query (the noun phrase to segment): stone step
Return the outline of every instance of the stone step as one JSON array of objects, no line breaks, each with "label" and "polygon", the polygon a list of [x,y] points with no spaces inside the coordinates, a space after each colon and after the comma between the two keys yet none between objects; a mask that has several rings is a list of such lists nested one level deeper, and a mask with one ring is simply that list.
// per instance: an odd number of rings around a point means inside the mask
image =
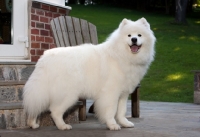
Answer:
[{"label": "stone step", "polygon": [[22,99],[23,85],[24,87],[25,82],[26,82],[33,71],[35,67],[35,63],[17,63],[7,62],[5,63],[0,63],[0,101],[3,102],[12,102],[21,101]]},{"label": "stone step", "polygon": [[0,110],[6,110],[19,109],[23,109],[23,107],[22,102],[0,102]]},{"label": "stone step", "polygon": [[[23,128],[27,128],[27,117],[24,111],[22,104],[22,100],[23,88],[26,82],[33,71],[35,67],[35,63],[18,63],[7,62],[3,63],[0,63],[0,129],[4,129]],[[79,112],[78,110],[81,105],[83,105],[83,102],[79,101],[77,104],[65,113],[63,118],[66,123],[78,123],[79,121]],[[54,125],[54,123],[50,115],[50,112],[45,112],[39,117],[40,121],[40,126],[47,126]]]},{"label": "stone step", "polygon": [[3,102],[15,102],[22,101],[22,99],[23,89],[24,85],[14,85],[8,84],[10,85],[0,85],[0,101]]},{"label": "stone step", "polygon": [[0,63],[0,102],[15,102],[22,101],[23,86],[24,86],[29,77],[33,71],[35,67],[35,63],[29,62],[18,62],[20,63],[14,62],[6,62],[4,63]]},{"label": "stone step", "polygon": [[0,63],[0,83],[3,82],[20,82],[27,81],[29,77],[33,71],[35,67],[35,63]]},{"label": "stone step", "polygon": [[[9,129],[24,128],[28,128],[27,123],[27,116],[24,111],[23,107],[22,102],[0,102],[0,129]],[[63,117],[64,121],[67,123],[77,123],[79,122],[78,115],[78,108],[84,104],[80,101],[78,101],[70,110],[66,111]],[[40,120],[40,126],[50,126],[55,125],[50,115],[52,113],[48,112],[45,112],[40,115],[38,119]]]},{"label": "stone step", "polygon": [[[22,102],[0,102],[0,110],[6,110],[19,109],[23,109],[23,105]],[[75,105],[76,106],[82,106],[83,104],[83,102],[81,101],[77,101]]]},{"label": "stone step", "polygon": [[7,82],[7,81],[0,82],[0,86],[7,86],[20,85],[25,85],[26,81],[24,80],[22,81],[11,81]]}]

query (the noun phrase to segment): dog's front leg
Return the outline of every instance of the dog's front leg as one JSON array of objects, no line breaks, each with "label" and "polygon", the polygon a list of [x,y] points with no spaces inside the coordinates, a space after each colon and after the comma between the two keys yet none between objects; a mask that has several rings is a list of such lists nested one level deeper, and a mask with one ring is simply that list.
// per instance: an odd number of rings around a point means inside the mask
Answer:
[{"label": "dog's front leg", "polygon": [[122,127],[128,127],[126,128],[134,127],[134,124],[132,122],[128,121],[126,117],[125,118],[127,107],[127,102],[129,94],[124,94],[126,93],[122,94],[120,98],[119,99],[118,108],[116,118],[119,123]]},{"label": "dog's front leg", "polygon": [[117,111],[118,99],[119,98],[118,95],[114,94],[112,94],[110,93],[109,95],[105,94],[106,95],[102,94],[101,93],[101,97],[97,100],[95,102],[95,112],[97,116],[101,122],[106,123],[107,127],[111,130],[119,130],[121,129],[120,125],[118,125],[114,117],[115,117]]}]

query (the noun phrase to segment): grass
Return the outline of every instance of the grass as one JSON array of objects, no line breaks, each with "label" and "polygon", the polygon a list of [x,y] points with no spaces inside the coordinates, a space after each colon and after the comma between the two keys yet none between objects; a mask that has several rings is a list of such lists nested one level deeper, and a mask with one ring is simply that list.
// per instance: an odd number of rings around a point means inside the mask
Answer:
[{"label": "grass", "polygon": [[173,25],[169,23],[174,17],[159,13],[143,12],[127,9],[119,8],[97,5],[93,6],[73,5],[68,5],[72,7],[72,8],[70,15],[88,20],[97,26],[99,41],[99,43],[105,40],[108,35],[115,29],[116,29],[123,18],[127,18],[132,20],[136,20],[142,17],[145,17],[151,25],[151,28],[154,32],[157,39],[156,48],[156,55],[155,60],[152,64],[147,74],[141,82],[141,89],[140,96],[141,100],[155,101],[178,102],[193,102],[193,83],[194,75],[190,70],[196,70],[200,69],[200,19],[188,18],[187,19],[189,26],[179,25]]}]

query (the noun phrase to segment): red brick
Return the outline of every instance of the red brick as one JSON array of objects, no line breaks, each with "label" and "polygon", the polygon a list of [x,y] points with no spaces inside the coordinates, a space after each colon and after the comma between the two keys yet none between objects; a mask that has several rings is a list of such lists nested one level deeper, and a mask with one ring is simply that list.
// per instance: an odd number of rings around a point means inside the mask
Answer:
[{"label": "red brick", "polygon": [[55,48],[56,48],[56,45],[54,44],[50,44],[50,48],[49,46],[50,49]]},{"label": "red brick", "polygon": [[31,34],[39,35],[39,30],[37,29],[31,29]]},{"label": "red brick", "polygon": [[35,55],[35,49],[31,49],[30,52],[31,55]]},{"label": "red brick", "polygon": [[45,30],[40,30],[40,35],[45,36],[49,36],[49,31]]},{"label": "red brick", "polygon": [[48,17],[52,17],[52,12],[45,11],[45,16]]},{"label": "red brick", "polygon": [[40,17],[40,22],[48,23],[49,21],[50,20],[46,17]]},{"label": "red brick", "polygon": [[45,24],[45,28],[46,30],[50,30],[50,25],[49,24]]},{"label": "red brick", "polygon": [[37,15],[31,14],[31,20],[39,21],[39,16]]},{"label": "red brick", "polygon": [[59,8],[58,13],[64,14],[65,16],[66,12],[66,9],[63,9]]},{"label": "red brick", "polygon": [[35,9],[31,8],[31,13],[35,13]]},{"label": "red brick", "polygon": [[44,50],[42,49],[37,49],[36,51],[36,55],[43,55]]},{"label": "red brick", "polygon": [[44,15],[44,11],[40,10],[36,10],[36,14],[39,15]]},{"label": "red brick", "polygon": [[31,56],[31,62],[37,62],[40,57],[41,56]]},{"label": "red brick", "polygon": [[31,48],[40,48],[40,43],[36,42],[32,42],[31,44]]},{"label": "red brick", "polygon": [[45,10],[50,10],[50,6],[45,4],[42,4],[41,8]]},{"label": "red brick", "polygon": [[35,22],[31,21],[31,27],[35,27]]},{"label": "red brick", "polygon": [[41,3],[39,2],[34,2],[33,0],[32,5],[32,7],[39,9],[41,8]]},{"label": "red brick", "polygon": [[44,23],[41,23],[37,22],[36,24],[36,28],[44,28]]},{"label": "red brick", "polygon": [[52,37],[45,37],[45,42],[48,43],[53,43],[54,41]]},{"label": "red brick", "polygon": [[49,44],[45,43],[41,43],[41,49],[49,49]]},{"label": "red brick", "polygon": [[62,15],[58,13],[54,13],[53,15],[53,19],[54,18],[61,16]]},{"label": "red brick", "polygon": [[44,42],[44,37],[42,36],[36,36],[36,41],[39,42]]},{"label": "red brick", "polygon": [[35,36],[33,35],[31,35],[31,41],[35,41]]},{"label": "red brick", "polygon": [[57,7],[53,6],[50,6],[50,11],[55,12],[57,12]]}]

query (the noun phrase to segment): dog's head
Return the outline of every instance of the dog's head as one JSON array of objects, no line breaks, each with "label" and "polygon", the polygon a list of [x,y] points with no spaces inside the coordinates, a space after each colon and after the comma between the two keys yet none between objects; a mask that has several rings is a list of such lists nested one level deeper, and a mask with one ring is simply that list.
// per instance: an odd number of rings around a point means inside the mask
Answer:
[{"label": "dog's head", "polygon": [[147,22],[145,18],[142,18],[136,21],[135,22],[127,19],[123,19],[119,26],[120,33],[122,33],[125,40],[127,46],[129,46],[129,50],[134,54],[135,54],[139,53],[142,49],[143,48],[153,45],[154,45],[155,39],[155,38],[152,31],[151,31],[149,23]]}]

